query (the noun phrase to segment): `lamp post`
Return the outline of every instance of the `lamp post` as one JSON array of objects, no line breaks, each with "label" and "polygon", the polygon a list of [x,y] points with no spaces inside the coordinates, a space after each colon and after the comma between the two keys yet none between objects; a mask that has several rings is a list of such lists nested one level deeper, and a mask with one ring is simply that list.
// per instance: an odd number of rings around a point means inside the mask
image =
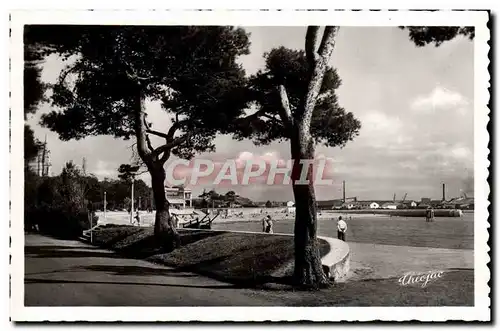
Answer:
[{"label": "lamp post", "polygon": [[106,197],[107,193],[105,190],[104,195],[104,220],[106,223],[106,214],[107,204]]},{"label": "lamp post", "polygon": [[131,208],[130,219],[130,223],[133,224],[133,220],[134,206],[134,177],[132,176],[131,193]]}]

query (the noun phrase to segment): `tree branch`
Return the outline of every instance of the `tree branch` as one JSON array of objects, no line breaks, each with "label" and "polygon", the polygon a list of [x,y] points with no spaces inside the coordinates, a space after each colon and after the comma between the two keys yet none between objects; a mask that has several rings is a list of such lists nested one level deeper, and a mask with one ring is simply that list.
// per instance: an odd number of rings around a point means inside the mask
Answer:
[{"label": "tree branch", "polygon": [[325,59],[326,57],[326,63],[330,59],[335,43],[334,39],[336,34],[338,30],[338,27],[330,26],[326,26],[324,32],[320,46],[318,52],[319,56],[320,56]]},{"label": "tree branch", "polygon": [[59,76],[59,81],[62,82],[66,80],[68,74],[69,74],[76,71],[94,71],[97,69],[93,68],[88,68],[84,67],[82,60],[78,60],[72,65],[67,65],[64,70],[62,70]]},{"label": "tree branch", "polygon": [[316,45],[318,37],[319,27],[317,26],[309,26],[307,30],[306,36],[305,47],[306,57],[308,62],[311,67],[314,66],[318,59],[318,54],[316,51]]},{"label": "tree branch", "polygon": [[281,119],[285,125],[289,127],[293,125],[293,120],[292,116],[288,97],[285,86],[283,85],[279,85],[278,90],[280,98],[281,103],[281,107],[279,109],[279,114]]},{"label": "tree branch", "polygon": [[[335,36],[337,29],[336,27],[326,27],[322,39],[319,51],[320,53],[316,53],[316,60],[310,70],[310,77],[303,109],[304,113],[301,114],[300,129],[302,135],[310,135],[311,118],[317,102],[317,100],[326,69],[334,48],[335,42]],[[315,30],[308,28],[308,34],[312,40],[314,31]],[[308,45],[308,41],[306,39],[306,46]]]},{"label": "tree branch", "polygon": [[154,148],[151,143],[149,136],[149,135],[146,134],[145,136],[147,145],[150,151],[153,152],[154,152]]},{"label": "tree branch", "polygon": [[150,142],[148,142],[149,138],[146,132],[147,125],[145,119],[145,100],[143,92],[139,86],[135,98],[133,107],[134,119],[135,133],[137,141],[137,150],[139,155],[143,162],[149,165],[152,161],[152,155],[153,151],[150,150]]},{"label": "tree branch", "polygon": [[133,65],[124,60],[123,62],[124,62],[126,66],[125,71],[126,74],[129,79],[135,81],[147,81],[151,79],[152,78],[143,77],[139,76],[133,66]]},{"label": "tree branch", "polygon": [[170,153],[171,150],[176,147],[182,144],[188,140],[195,134],[196,134],[197,130],[193,130],[193,131],[182,136],[169,141],[169,142],[155,149],[156,150],[152,153],[157,156],[158,156],[162,153],[166,153],[166,152]]},{"label": "tree branch", "polygon": [[150,134],[151,134],[164,138],[168,140],[169,138],[167,134],[154,130],[150,129],[147,129],[146,132]]},{"label": "tree branch", "polygon": [[169,159],[171,154],[171,150],[170,149],[165,151],[164,152],[164,153],[162,157],[160,158],[160,162],[162,165],[166,163],[165,162]]},{"label": "tree branch", "polygon": [[166,138],[168,141],[172,141],[177,130],[181,128],[182,126],[188,122],[185,120],[182,121],[177,121],[173,123],[168,132],[166,136]]}]

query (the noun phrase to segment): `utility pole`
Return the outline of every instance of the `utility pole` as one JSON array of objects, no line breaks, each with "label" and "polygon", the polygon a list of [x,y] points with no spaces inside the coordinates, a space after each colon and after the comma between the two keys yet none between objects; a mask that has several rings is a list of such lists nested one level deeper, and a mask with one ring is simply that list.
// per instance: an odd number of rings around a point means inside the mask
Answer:
[{"label": "utility pole", "polygon": [[45,176],[46,170],[46,137],[45,135],[45,140],[43,144],[42,155],[42,169],[41,167],[42,172],[42,176]]},{"label": "utility pole", "polygon": [[82,167],[83,175],[86,176],[86,159],[84,156],[82,162]]},{"label": "utility pole", "polygon": [[104,191],[104,209],[103,207],[104,211],[104,220],[106,223],[106,214],[107,204],[106,197],[107,193],[108,192]]},{"label": "utility pole", "polygon": [[131,207],[130,222],[132,225],[133,221],[134,205],[134,176],[132,176],[131,193]]}]

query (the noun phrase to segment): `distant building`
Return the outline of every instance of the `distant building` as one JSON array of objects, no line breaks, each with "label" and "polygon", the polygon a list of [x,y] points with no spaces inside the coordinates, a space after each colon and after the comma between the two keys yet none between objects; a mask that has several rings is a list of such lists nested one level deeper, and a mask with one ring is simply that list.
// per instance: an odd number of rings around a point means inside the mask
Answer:
[{"label": "distant building", "polygon": [[293,201],[288,201],[286,204],[286,212],[287,214],[291,214],[295,213],[296,209],[295,204]]},{"label": "distant building", "polygon": [[369,208],[372,209],[376,209],[380,208],[380,205],[376,202],[372,202],[369,204]]},{"label": "distant building", "polygon": [[421,198],[421,200],[420,204],[425,204],[430,205],[431,201],[431,199],[429,198]]},{"label": "distant building", "polygon": [[342,206],[343,209],[351,209],[355,208],[356,204],[353,202],[345,202],[347,203],[343,203]]},{"label": "distant building", "polygon": [[413,208],[417,207],[417,203],[414,201],[406,201],[404,202],[403,202],[398,205],[398,209],[406,209]]},{"label": "distant building", "polygon": [[456,198],[452,199],[444,204],[446,208],[455,209],[467,209],[471,210],[474,209],[474,199],[473,197],[469,197],[465,198],[466,197],[462,197],[460,198]]},{"label": "distant building", "polygon": [[30,161],[28,165],[31,170],[41,177],[50,175],[51,166],[50,157],[50,151],[46,148],[46,142],[41,145],[41,147],[38,151],[37,156]]},{"label": "distant building", "polygon": [[331,208],[334,209],[342,209],[343,205],[344,204],[342,200],[335,200],[331,201]]},{"label": "distant building", "polygon": [[441,200],[431,200],[430,205],[435,208],[436,207],[442,207],[443,205],[443,201]]},{"label": "distant building", "polygon": [[389,203],[385,203],[380,207],[383,209],[397,209],[397,204],[393,202],[387,202]]},{"label": "distant building", "polygon": [[180,187],[165,187],[165,192],[166,198],[170,204],[175,208],[180,209],[188,208],[192,208],[193,205],[192,200],[192,190]]}]

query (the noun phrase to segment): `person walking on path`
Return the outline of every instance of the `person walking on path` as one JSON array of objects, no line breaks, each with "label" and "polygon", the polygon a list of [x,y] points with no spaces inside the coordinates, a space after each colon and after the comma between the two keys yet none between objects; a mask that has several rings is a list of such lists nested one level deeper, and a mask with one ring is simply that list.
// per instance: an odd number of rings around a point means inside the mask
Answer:
[{"label": "person walking on path", "polygon": [[267,215],[262,221],[263,228],[263,232],[268,233],[273,233],[273,221],[270,215]]},{"label": "person walking on path", "polygon": [[340,215],[337,223],[338,235],[338,239],[344,241],[345,241],[345,233],[347,229],[347,224],[342,218]]},{"label": "person walking on path", "polygon": [[140,226],[140,219],[139,210],[137,210],[136,213],[135,219],[137,223],[138,226]]}]

